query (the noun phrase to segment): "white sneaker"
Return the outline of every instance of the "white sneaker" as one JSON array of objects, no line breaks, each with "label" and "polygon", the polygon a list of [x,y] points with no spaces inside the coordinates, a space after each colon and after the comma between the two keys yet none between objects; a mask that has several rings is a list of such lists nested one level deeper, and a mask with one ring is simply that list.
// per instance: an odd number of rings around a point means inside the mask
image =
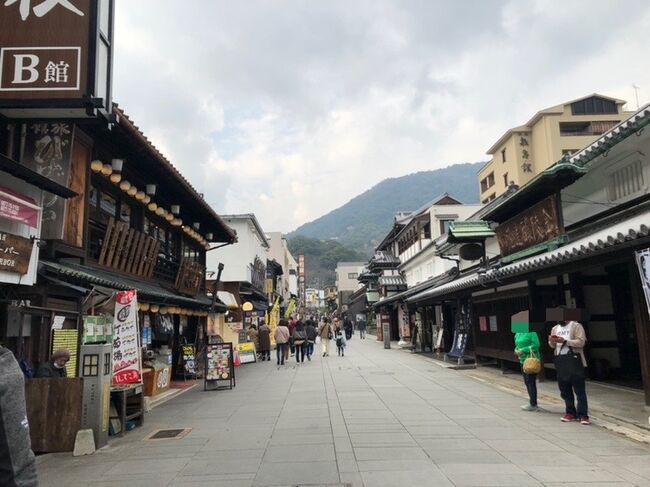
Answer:
[{"label": "white sneaker", "polygon": [[520,406],[522,407],[520,408],[525,411],[538,411],[539,409],[539,407],[537,406],[533,406],[529,404],[528,404]]}]

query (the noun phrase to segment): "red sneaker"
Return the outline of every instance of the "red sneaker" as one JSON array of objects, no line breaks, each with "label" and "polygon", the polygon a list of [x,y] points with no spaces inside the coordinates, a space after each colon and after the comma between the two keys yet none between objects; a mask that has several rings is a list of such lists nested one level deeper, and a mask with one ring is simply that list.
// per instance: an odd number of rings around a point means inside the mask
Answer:
[{"label": "red sneaker", "polygon": [[576,421],[577,417],[571,414],[565,414],[561,419],[562,422],[571,422]]},{"label": "red sneaker", "polygon": [[588,416],[582,416],[580,419],[580,423],[583,425],[590,425],[590,420]]}]

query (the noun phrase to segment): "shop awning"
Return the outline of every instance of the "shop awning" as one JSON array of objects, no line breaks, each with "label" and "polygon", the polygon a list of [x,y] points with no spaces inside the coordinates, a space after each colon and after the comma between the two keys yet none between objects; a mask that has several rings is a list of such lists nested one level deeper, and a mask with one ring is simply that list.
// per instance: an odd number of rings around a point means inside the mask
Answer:
[{"label": "shop awning", "polygon": [[238,304],[235,296],[231,293],[227,291],[217,291],[217,296],[219,300],[225,304],[228,309],[239,309],[239,304]]},{"label": "shop awning", "polygon": [[557,266],[596,255],[596,254],[614,250],[619,246],[650,236],[650,209],[641,213],[612,224],[604,224],[605,228],[577,239],[557,249],[540,254],[499,268],[491,269],[483,273],[474,272],[451,282],[436,287],[407,298],[407,302],[414,302],[455,293],[463,290],[481,287],[501,279],[512,278],[538,270]]},{"label": "shop awning", "polygon": [[57,183],[17,162],[12,159],[0,154],[0,170],[9,174],[43,190],[64,198],[70,198],[78,195],[77,193],[64,186]]},{"label": "shop awning", "polygon": [[[115,273],[104,269],[92,267],[70,262],[54,262],[43,260],[39,261],[39,274],[49,279],[53,277],[60,280],[83,286],[85,284],[95,284],[117,290],[136,289],[141,298],[158,303],[191,306],[195,308],[208,309],[213,302],[208,296],[202,295],[191,297],[179,295],[176,291],[162,287],[161,285],[151,281],[143,281],[138,278]],[[226,306],[217,299],[216,308],[217,312],[225,312]]]}]

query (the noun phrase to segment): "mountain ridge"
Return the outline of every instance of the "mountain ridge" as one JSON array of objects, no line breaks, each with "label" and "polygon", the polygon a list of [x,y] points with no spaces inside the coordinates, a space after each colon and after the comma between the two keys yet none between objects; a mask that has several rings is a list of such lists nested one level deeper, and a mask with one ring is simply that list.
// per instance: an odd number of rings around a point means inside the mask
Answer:
[{"label": "mountain ridge", "polygon": [[402,211],[409,212],[413,211],[440,195],[446,193],[464,203],[477,203],[479,199],[478,184],[476,174],[484,162],[454,164],[439,169],[418,172],[385,179],[353,198],[343,205],[327,213],[316,219],[301,225],[286,236],[290,238],[299,236],[338,241],[343,245],[363,254],[369,256],[376,245],[391,227],[395,213]]}]

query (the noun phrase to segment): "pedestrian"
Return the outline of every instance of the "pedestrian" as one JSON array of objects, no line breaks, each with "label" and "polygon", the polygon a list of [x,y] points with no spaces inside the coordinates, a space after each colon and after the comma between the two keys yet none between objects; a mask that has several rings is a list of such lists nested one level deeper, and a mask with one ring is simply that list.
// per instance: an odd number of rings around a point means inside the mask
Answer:
[{"label": "pedestrian", "polygon": [[[554,359],[560,393],[562,398],[565,402],[565,415],[560,419],[564,422],[578,421],[584,425],[590,425],[586,392],[585,373],[586,362],[583,349],[587,340],[584,328],[578,321],[561,321],[554,326],[548,339],[549,346],[554,349]],[[577,407],[575,402],[577,398]]]},{"label": "pedestrian", "polygon": [[335,336],[337,348],[337,352],[338,356],[344,356],[344,351],[347,344],[346,338],[344,332],[341,328],[342,327],[338,327],[335,332]]},{"label": "pedestrian", "polygon": [[35,375],[36,378],[63,378],[67,377],[67,374],[65,366],[70,359],[70,352],[66,349],[59,349],[54,351],[50,360],[40,365]]},{"label": "pedestrian", "polygon": [[258,332],[259,347],[262,361],[270,360],[270,351],[271,347],[270,334],[270,329],[263,320],[260,326]]},{"label": "pedestrian", "polygon": [[537,387],[536,383],[537,377],[537,373],[528,373],[524,368],[524,362],[529,358],[540,358],[540,343],[537,333],[533,331],[516,333],[514,338],[515,346],[514,354],[518,357],[521,367],[523,378],[529,397],[529,403],[521,406],[521,409],[528,411],[538,411],[537,394]]},{"label": "pedestrian", "polygon": [[293,342],[293,334],[296,326],[296,322],[293,317],[290,317],[288,321],[288,328],[290,333],[289,346],[291,356],[293,356],[295,352],[295,350]]},{"label": "pedestrian", "polygon": [[313,354],[315,341],[318,334],[316,328],[314,321],[311,319],[306,322],[305,331],[307,336],[307,340],[306,351],[307,358],[310,362]]},{"label": "pedestrian", "polygon": [[351,320],[346,316],[344,321],[344,325],[345,335],[346,340],[350,340],[352,338],[353,330],[353,325]]},{"label": "pedestrian", "polygon": [[259,351],[259,344],[258,331],[256,325],[252,324],[251,324],[248,329],[247,334],[249,341],[251,341],[254,345],[256,353],[260,352]]},{"label": "pedestrian", "polygon": [[24,377],[18,363],[10,350],[0,346],[0,485],[16,487],[38,487],[38,481],[34,455],[31,449],[29,427],[26,413]]},{"label": "pedestrian", "polygon": [[307,336],[304,324],[299,320],[297,322],[292,336],[293,340],[294,347],[296,359],[296,363],[304,363],[305,353],[306,348],[307,344]]},{"label": "pedestrian", "polygon": [[333,337],[332,329],[329,318],[325,317],[324,316],[323,321],[319,327],[318,333],[321,339],[322,349],[322,356],[324,357],[329,355],[329,349],[330,341]]},{"label": "pedestrian", "polygon": [[366,324],[365,320],[360,320],[359,322],[358,320],[357,326],[360,336],[359,334],[360,339],[365,339]]},{"label": "pedestrian", "polygon": [[277,365],[284,365],[285,361],[285,352],[288,345],[289,337],[289,331],[286,320],[282,319],[279,322],[274,334],[274,338],[276,343],[276,347]]}]

